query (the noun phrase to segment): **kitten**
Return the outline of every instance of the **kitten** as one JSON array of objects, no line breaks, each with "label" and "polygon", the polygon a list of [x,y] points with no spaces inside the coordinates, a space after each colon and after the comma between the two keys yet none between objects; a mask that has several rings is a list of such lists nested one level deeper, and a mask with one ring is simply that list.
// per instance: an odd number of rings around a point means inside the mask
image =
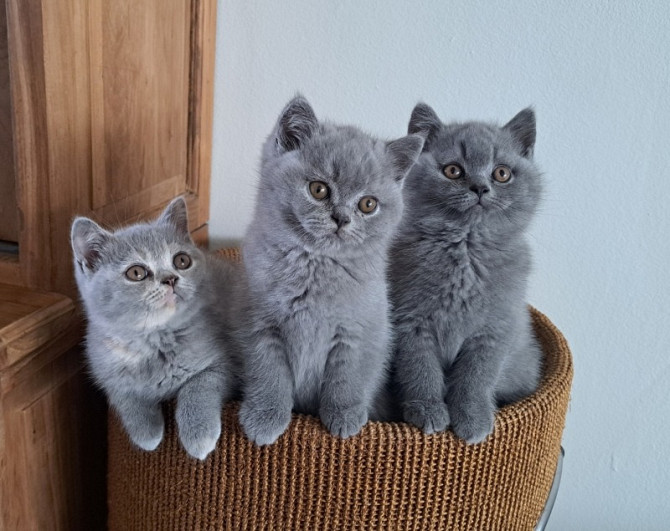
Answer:
[{"label": "kitten", "polygon": [[541,193],[540,175],[532,159],[536,133],[534,112],[530,109],[523,110],[502,128],[478,122],[445,125],[428,105],[418,104],[413,111],[409,125],[409,133],[422,133],[426,139],[422,154],[408,177],[404,193],[406,206],[403,220],[392,247],[389,272],[396,338],[394,361],[394,381],[399,388],[404,418],[427,433],[443,431],[450,424],[456,435],[470,443],[482,441],[493,429],[496,402],[509,403],[531,394],[538,387],[542,357],[538,342],[533,334],[525,296],[531,260],[525,232],[538,205]]},{"label": "kitten", "polygon": [[390,331],[385,273],[388,245],[402,214],[402,181],[421,151],[423,139],[414,134],[389,143],[377,140],[355,128],[319,122],[308,102],[299,96],[288,103],[263,148],[260,183],[254,216],[241,249],[248,283],[249,336],[246,357],[244,398],[239,412],[240,422],[247,436],[258,445],[272,444],[286,429],[291,419],[291,410],[318,415],[331,434],[345,438],[357,434],[373,412],[374,400],[384,379],[389,352]]},{"label": "kitten", "polygon": [[88,218],[80,217],[73,222],[71,234],[76,279],[84,305],[88,321],[86,352],[91,372],[121,419],[132,441],[143,450],[154,450],[163,438],[164,422],[160,405],[163,400],[177,398],[176,417],[181,444],[192,457],[203,459],[213,450],[220,435],[222,405],[233,393],[236,380],[232,345],[228,305],[235,282],[235,266],[206,255],[196,247],[189,235],[186,205],[181,197],[171,202],[156,221],[131,226],[109,233]]}]

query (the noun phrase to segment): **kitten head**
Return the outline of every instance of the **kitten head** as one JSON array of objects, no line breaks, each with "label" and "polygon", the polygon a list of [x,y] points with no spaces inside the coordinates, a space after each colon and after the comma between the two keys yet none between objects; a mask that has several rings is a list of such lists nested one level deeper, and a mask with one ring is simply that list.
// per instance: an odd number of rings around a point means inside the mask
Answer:
[{"label": "kitten head", "polygon": [[532,108],[524,109],[503,127],[479,122],[445,125],[428,105],[420,103],[414,109],[408,127],[409,133],[422,134],[426,139],[423,153],[413,170],[407,184],[407,199],[416,216],[425,222],[458,224],[467,230],[481,228],[495,233],[518,232],[527,226],[538,205],[541,194],[540,174],[533,161],[533,151],[536,134],[535,117]]},{"label": "kitten head", "polygon": [[182,197],[172,201],[158,218],[152,222],[135,224],[113,232],[106,231],[88,218],[80,217],[74,220],[71,231],[71,242],[74,255],[75,277],[90,320],[113,330],[133,332],[148,332],[181,320],[197,310],[200,304],[198,293],[204,273],[204,256],[191,240],[188,230],[186,205]]},{"label": "kitten head", "polygon": [[296,96],[283,110],[273,131],[264,145],[256,214],[265,230],[269,227],[280,237],[298,241],[311,251],[332,253],[388,240],[402,213],[402,184],[407,173],[420,154],[423,143],[421,135],[412,135],[390,142],[378,140],[353,127],[335,125],[318,121],[309,103],[302,96]]}]

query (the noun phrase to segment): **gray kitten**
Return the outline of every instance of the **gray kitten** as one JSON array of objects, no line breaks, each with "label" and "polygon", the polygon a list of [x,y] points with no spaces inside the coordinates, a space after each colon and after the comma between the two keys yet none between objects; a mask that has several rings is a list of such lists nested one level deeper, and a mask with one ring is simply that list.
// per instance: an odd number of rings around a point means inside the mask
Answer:
[{"label": "gray kitten", "polygon": [[231,332],[226,325],[231,316],[226,314],[235,279],[235,266],[206,255],[194,245],[189,235],[186,205],[181,197],[170,203],[158,219],[150,223],[135,224],[112,233],[105,230],[89,219],[80,217],[73,222],[71,234],[76,279],[85,308],[88,321],[86,351],[91,372],[119,415],[132,441],[144,450],[154,450],[163,438],[164,423],[160,402],[177,397],[176,417],[181,443],[190,456],[203,459],[213,450],[220,435],[222,403],[232,395],[236,380],[232,354]]},{"label": "gray kitten", "polygon": [[450,424],[456,435],[470,443],[482,441],[492,430],[497,402],[508,403],[528,395],[537,389],[541,368],[542,353],[532,331],[525,295],[531,260],[525,232],[540,200],[541,190],[540,175],[532,159],[536,133],[534,112],[530,109],[523,110],[503,127],[476,122],[445,125],[428,105],[420,104],[413,109],[408,132],[426,135],[424,151],[408,177],[405,189],[405,215],[391,251],[390,282],[397,338],[394,359],[394,379],[400,393],[404,419],[428,433],[443,431]]},{"label": "gray kitten", "polygon": [[307,101],[298,96],[286,105],[263,148],[260,183],[255,212],[242,249],[248,284],[249,335],[246,356],[244,399],[238,417],[247,436],[258,445],[272,444],[288,427],[292,410],[318,415],[331,434],[346,438],[359,432],[373,410],[375,398],[384,380],[390,348],[390,330],[385,272],[390,238],[402,215],[402,181],[420,153],[424,139],[414,134],[389,143],[375,139],[355,128],[319,122]]}]

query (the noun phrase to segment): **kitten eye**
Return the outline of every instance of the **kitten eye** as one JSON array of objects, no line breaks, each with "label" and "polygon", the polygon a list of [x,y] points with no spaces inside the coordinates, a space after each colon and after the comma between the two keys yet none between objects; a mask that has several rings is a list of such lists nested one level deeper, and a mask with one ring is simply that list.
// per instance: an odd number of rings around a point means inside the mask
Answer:
[{"label": "kitten eye", "polygon": [[192,260],[188,254],[184,253],[179,253],[173,258],[173,263],[176,268],[180,270],[184,270],[189,268],[192,264]]},{"label": "kitten eye", "polygon": [[358,207],[363,213],[367,214],[371,213],[376,210],[377,206],[377,201],[374,197],[370,196],[365,196],[358,202]]},{"label": "kitten eye", "polygon": [[144,267],[139,265],[134,265],[126,270],[125,275],[129,280],[134,281],[141,281],[145,279],[149,274],[148,270]]},{"label": "kitten eye", "polygon": [[450,179],[457,179],[461,177],[463,173],[462,167],[457,164],[447,164],[443,169],[444,175]]},{"label": "kitten eye", "polygon": [[309,183],[309,188],[310,192],[313,197],[318,200],[322,200],[328,197],[329,193],[329,189],[327,185],[320,181],[314,181]]},{"label": "kitten eye", "polygon": [[502,183],[508,182],[512,178],[512,173],[510,168],[504,165],[500,165],[495,168],[492,176],[495,181]]}]

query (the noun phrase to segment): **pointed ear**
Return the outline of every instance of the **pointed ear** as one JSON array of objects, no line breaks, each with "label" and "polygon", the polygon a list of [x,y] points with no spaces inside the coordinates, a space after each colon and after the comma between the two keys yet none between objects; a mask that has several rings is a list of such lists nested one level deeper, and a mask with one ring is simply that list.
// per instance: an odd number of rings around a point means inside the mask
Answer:
[{"label": "pointed ear", "polygon": [[519,146],[521,155],[526,158],[532,158],[536,137],[536,125],[535,114],[532,108],[529,107],[521,111],[502,128],[508,130],[512,135]]},{"label": "pointed ear", "polygon": [[79,217],[74,220],[71,230],[71,244],[76,260],[90,270],[96,270],[102,260],[104,248],[113,236],[87,217]]},{"label": "pointed ear", "polygon": [[418,103],[413,110],[410,119],[408,126],[408,134],[419,134],[423,136],[425,140],[424,145],[424,149],[428,145],[442,124],[441,120],[430,106],[424,103]]},{"label": "pointed ear", "polygon": [[188,229],[188,220],[187,207],[183,197],[179,196],[170,202],[158,219],[159,222],[173,226],[176,230],[179,236],[190,240],[190,235]]},{"label": "pointed ear", "polygon": [[418,134],[412,134],[394,141],[386,143],[386,150],[396,171],[396,180],[401,181],[407,174],[420,155],[424,144],[424,137]]},{"label": "pointed ear", "polygon": [[276,130],[276,143],[281,152],[285,152],[299,149],[303,144],[307,140],[313,135],[318,126],[318,121],[312,108],[305,98],[299,94],[286,105],[278,120]]}]

